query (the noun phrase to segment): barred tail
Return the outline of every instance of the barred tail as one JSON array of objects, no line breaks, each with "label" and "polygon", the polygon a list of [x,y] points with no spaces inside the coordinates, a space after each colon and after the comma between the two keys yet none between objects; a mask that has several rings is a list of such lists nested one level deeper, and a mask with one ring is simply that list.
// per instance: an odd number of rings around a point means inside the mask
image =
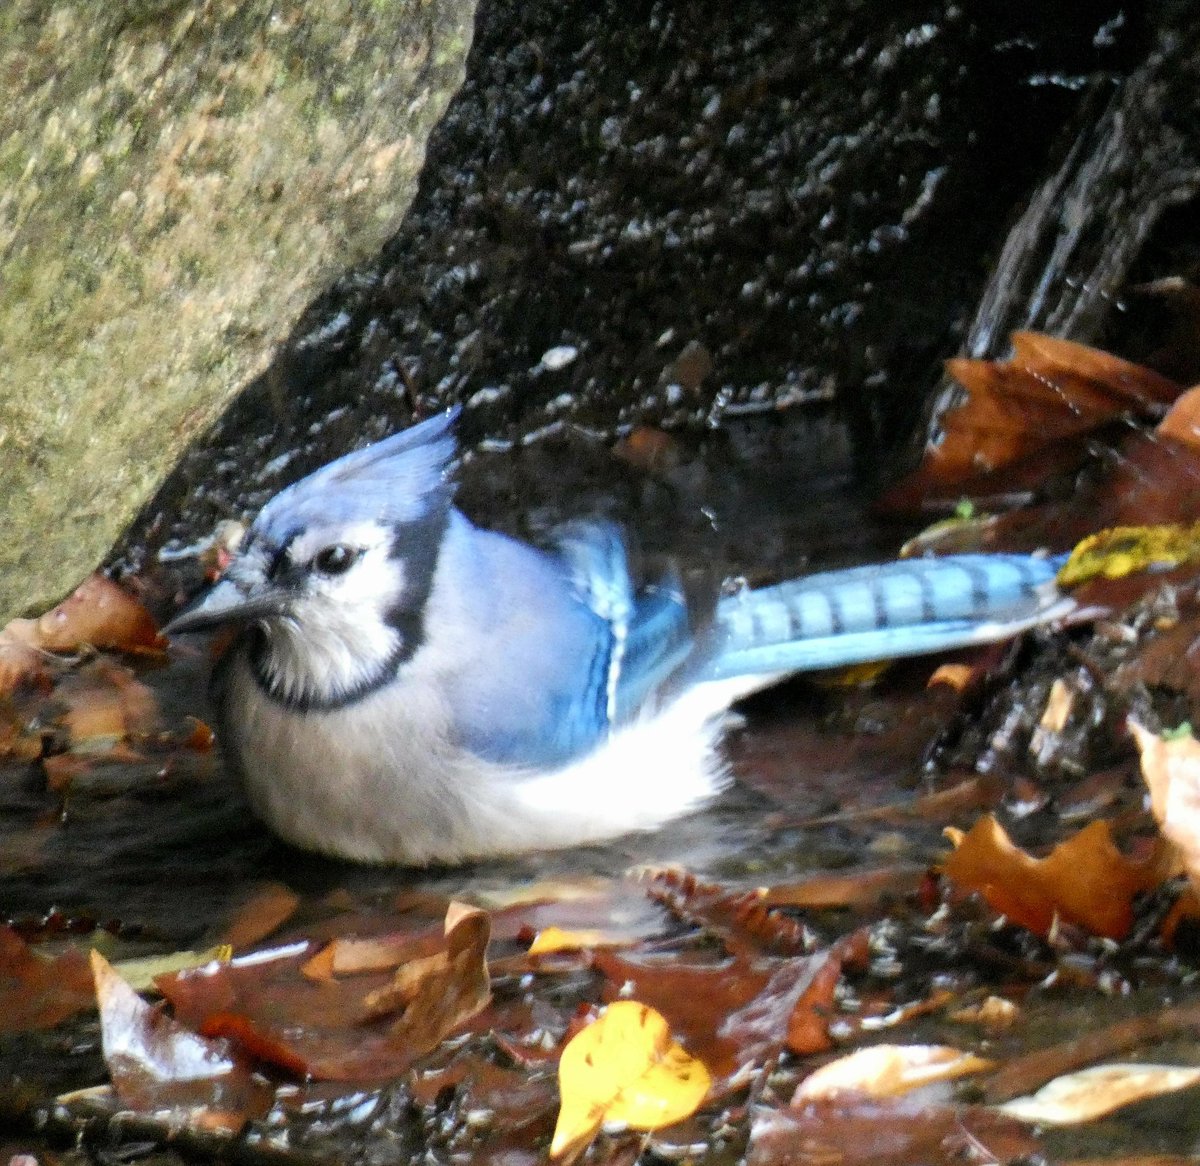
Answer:
[{"label": "barred tail", "polygon": [[1055,588],[1054,577],[1067,556],[1044,557],[1012,554],[967,554],[937,558],[912,559],[827,572],[721,598],[715,610],[712,645],[698,677],[712,680],[823,669],[998,641],[1066,613],[1074,605]]}]

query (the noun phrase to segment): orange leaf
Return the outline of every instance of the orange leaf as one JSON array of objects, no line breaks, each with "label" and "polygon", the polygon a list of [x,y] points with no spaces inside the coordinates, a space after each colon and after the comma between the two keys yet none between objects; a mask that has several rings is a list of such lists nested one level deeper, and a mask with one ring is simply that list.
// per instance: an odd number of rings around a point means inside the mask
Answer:
[{"label": "orange leaf", "polygon": [[0,630],[0,695],[8,696],[23,683],[49,686],[50,674],[45,654],[12,633],[10,626]]},{"label": "orange leaf", "polygon": [[73,651],[85,646],[113,649],[134,654],[160,654],[166,650],[166,640],[161,636],[153,619],[140,602],[104,575],[97,573],[85,580],[66,600],[36,619],[11,621],[6,630],[32,647],[57,652]]},{"label": "orange leaf", "polygon": [[1167,414],[1157,427],[1157,433],[1161,436],[1170,437],[1183,444],[1193,448],[1200,448],[1200,385],[1186,391],[1174,402]]},{"label": "orange leaf", "polygon": [[1091,933],[1119,940],[1129,932],[1133,919],[1132,901],[1135,895],[1161,883],[1164,871],[1157,856],[1140,862],[1127,858],[1115,847],[1107,822],[1097,820],[1057,847],[1044,859],[1036,859],[1014,845],[993,815],[984,815],[968,833],[949,827],[945,832],[956,847],[943,865],[943,874],[964,891],[979,891],[993,909],[1040,935],[1048,934],[1056,918],[1082,926]]},{"label": "orange leaf", "polygon": [[32,949],[11,929],[0,926],[0,999],[4,1000],[0,1014],[0,1033],[12,1033],[53,1027],[74,1014],[94,1006],[92,979],[85,957],[72,948],[53,959],[43,958]]},{"label": "orange leaf", "polygon": [[220,942],[239,952],[259,942],[277,930],[295,913],[301,902],[300,897],[283,883],[271,882],[263,885],[239,908],[234,919],[221,931]]},{"label": "orange leaf", "polygon": [[390,985],[369,994],[364,1001],[368,1014],[374,1015],[404,1007],[404,1012],[392,1030],[399,1043],[417,1051],[417,1056],[432,1049],[454,1030],[481,1011],[491,1001],[490,980],[486,957],[490,933],[490,919],[485,911],[453,901],[447,911],[445,922],[446,949],[426,957],[414,959],[397,970]]},{"label": "orange leaf", "polygon": [[528,950],[528,954],[536,955],[601,947],[617,947],[630,946],[633,942],[632,938],[608,933],[600,929],[570,930],[551,925],[538,932]]},{"label": "orange leaf", "polygon": [[885,505],[907,508],[931,495],[971,494],[970,480],[1025,461],[1034,453],[1074,440],[1106,423],[1124,417],[1154,420],[1179,396],[1182,386],[1148,369],[1086,346],[1032,332],[1018,332],[1012,336],[1013,356],[1007,361],[956,359],[947,362],[947,370],[966,389],[967,401],[943,414],[941,441],[927,447],[921,466],[891,491]]}]

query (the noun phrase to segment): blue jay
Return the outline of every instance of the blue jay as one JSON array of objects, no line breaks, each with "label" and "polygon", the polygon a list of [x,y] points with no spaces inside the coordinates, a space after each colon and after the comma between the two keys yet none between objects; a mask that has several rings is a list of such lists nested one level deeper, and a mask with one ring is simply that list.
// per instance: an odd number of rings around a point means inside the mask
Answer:
[{"label": "blue jay", "polygon": [[1052,580],[1061,560],[1021,555],[964,555],[842,570],[717,598],[701,627],[693,620],[675,579],[636,588],[619,531],[605,523],[570,524],[549,551],[475,526],[452,505],[455,448],[452,411],[341,458],[280,492],[264,506],[223,578],[165,629],[173,635],[234,623],[243,627],[214,675],[220,737],[257,813],[284,839],[303,847],[359,861],[428,864],[585,843],[658,826],[705,803],[729,781],[719,746],[732,702],[791,673],[1002,639],[1062,611]]}]

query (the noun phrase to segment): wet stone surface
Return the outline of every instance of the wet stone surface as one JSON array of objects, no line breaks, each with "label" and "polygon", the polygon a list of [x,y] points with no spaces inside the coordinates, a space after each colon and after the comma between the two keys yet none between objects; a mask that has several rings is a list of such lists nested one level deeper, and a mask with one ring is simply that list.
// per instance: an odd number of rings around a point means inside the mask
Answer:
[{"label": "wet stone surface", "polygon": [[[733,417],[784,408],[781,458],[756,458],[759,467],[789,459],[796,492],[828,470],[872,476],[910,431],[941,359],[954,351],[1003,236],[1088,87],[1106,87],[1142,52],[1148,32],[1118,6],[1054,6],[1019,14],[926,0],[898,5],[671,4],[660,1],[586,7],[499,2],[483,5],[465,84],[432,140],[419,195],[400,231],[375,262],[350,273],[310,309],[270,372],[249,388],[208,441],[200,442],[132,531],[124,555],[136,565],[144,543],[187,542],[222,518],[256,508],[275,490],[328,458],[453,402],[465,402],[464,441],[493,451],[555,435],[573,452],[642,421],[709,432],[720,453]],[[558,497],[578,493],[581,473],[559,465]],[[611,465],[594,480],[601,494],[626,472]],[[509,519],[507,497],[485,503],[488,518]]]}]

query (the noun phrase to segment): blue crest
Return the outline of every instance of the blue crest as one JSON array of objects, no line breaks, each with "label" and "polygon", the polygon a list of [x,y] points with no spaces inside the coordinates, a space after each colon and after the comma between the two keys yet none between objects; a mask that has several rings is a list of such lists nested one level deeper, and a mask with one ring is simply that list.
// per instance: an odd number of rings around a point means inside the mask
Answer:
[{"label": "blue crest", "polygon": [[279,545],[297,528],[372,519],[394,526],[417,522],[447,508],[454,492],[453,474],[456,445],[453,428],[461,410],[456,407],[364,448],[350,453],[326,465],[280,492],[266,504],[253,525],[270,543]]}]

